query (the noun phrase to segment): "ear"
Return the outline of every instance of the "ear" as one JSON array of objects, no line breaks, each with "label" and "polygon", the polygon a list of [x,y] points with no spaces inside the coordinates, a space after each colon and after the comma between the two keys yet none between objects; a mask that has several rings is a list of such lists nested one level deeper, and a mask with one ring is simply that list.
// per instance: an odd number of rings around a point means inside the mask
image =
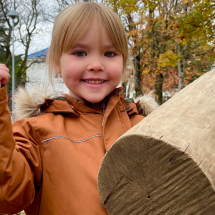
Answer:
[{"label": "ear", "polygon": [[61,72],[60,67],[60,63],[58,63],[55,59],[54,62],[54,69],[57,74],[60,74]]}]

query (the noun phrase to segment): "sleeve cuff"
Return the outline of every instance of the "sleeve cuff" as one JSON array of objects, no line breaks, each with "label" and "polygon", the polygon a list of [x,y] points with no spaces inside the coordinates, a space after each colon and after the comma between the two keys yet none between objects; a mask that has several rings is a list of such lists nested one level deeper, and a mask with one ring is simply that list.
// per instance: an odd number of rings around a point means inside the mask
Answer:
[{"label": "sleeve cuff", "polygon": [[7,86],[5,85],[4,87],[0,88],[0,102],[6,99],[7,99]]}]

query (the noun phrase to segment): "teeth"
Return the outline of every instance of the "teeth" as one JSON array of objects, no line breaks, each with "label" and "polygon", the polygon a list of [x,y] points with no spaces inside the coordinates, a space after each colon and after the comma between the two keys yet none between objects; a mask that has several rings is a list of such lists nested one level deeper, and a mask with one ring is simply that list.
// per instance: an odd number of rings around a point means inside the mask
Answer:
[{"label": "teeth", "polygon": [[86,80],[87,83],[97,84],[102,83],[105,81],[100,81],[96,80],[98,81],[90,80]]}]

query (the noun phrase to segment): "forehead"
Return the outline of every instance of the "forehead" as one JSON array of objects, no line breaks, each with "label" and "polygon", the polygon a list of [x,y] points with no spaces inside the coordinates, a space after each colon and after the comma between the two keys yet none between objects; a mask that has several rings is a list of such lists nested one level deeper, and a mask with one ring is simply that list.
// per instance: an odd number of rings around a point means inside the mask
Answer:
[{"label": "forehead", "polygon": [[96,46],[100,45],[98,46],[105,48],[114,48],[113,42],[112,41],[106,28],[98,23],[99,22],[94,21],[91,25],[85,32],[82,36],[78,38],[78,39],[74,45],[74,46],[83,47]]}]

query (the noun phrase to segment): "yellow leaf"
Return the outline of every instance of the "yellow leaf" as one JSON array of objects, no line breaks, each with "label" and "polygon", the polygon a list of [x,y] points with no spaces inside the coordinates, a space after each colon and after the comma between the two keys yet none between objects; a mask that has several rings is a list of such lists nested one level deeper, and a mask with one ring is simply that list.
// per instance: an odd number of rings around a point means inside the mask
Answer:
[{"label": "yellow leaf", "polygon": [[173,66],[173,67],[177,66],[177,61],[179,58],[180,57],[171,50],[167,50],[164,54],[160,54],[159,59],[159,66],[164,67]]},{"label": "yellow leaf", "polygon": [[150,69],[146,68],[143,70],[142,69],[142,74],[148,74],[150,71]]}]

